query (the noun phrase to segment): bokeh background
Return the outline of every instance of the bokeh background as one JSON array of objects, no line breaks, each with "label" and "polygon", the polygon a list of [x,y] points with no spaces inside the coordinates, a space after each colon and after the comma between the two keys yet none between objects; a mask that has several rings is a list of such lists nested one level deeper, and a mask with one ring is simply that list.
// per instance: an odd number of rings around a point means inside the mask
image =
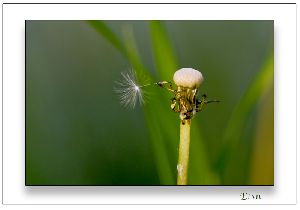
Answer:
[{"label": "bokeh background", "polygon": [[273,66],[274,42],[274,28],[273,21],[26,21],[26,185],[175,185],[177,173],[176,169],[179,139],[179,116],[170,109],[171,93],[154,85],[147,88],[148,96],[147,103],[132,110],[122,108],[118,97],[114,92],[115,81],[121,79],[121,72],[134,68],[137,73],[154,81],[171,80],[174,73],[178,68],[189,67],[200,70],[206,79],[200,89],[200,94],[204,93],[211,99],[219,99],[222,103],[210,104],[193,119],[191,130],[191,144],[189,174],[189,185],[274,185],[274,70]]}]

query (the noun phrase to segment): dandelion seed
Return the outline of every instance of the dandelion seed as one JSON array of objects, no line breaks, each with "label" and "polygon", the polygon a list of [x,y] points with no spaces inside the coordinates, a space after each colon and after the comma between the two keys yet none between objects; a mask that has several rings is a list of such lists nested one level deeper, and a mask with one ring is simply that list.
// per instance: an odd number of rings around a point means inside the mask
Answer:
[{"label": "dandelion seed", "polygon": [[141,105],[145,104],[144,97],[144,92],[142,88],[151,84],[143,85],[139,85],[137,81],[137,77],[134,71],[132,70],[126,73],[121,73],[122,77],[122,80],[118,81],[116,81],[117,87],[114,88],[115,92],[119,95],[120,100],[120,104],[124,107],[131,109],[134,109],[137,103]]}]

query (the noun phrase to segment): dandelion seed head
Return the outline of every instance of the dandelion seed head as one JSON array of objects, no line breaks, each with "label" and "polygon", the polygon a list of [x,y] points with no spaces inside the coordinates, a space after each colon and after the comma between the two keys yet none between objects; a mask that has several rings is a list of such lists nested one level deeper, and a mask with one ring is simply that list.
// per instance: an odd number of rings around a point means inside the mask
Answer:
[{"label": "dandelion seed head", "polygon": [[174,73],[173,79],[176,85],[192,89],[197,88],[202,84],[204,79],[200,71],[190,68],[181,68]]},{"label": "dandelion seed head", "polygon": [[138,83],[137,81],[137,77],[134,71],[132,70],[130,71],[125,73],[121,73],[122,79],[118,81],[116,81],[117,86],[114,88],[115,92],[119,95],[120,100],[120,104],[125,108],[134,109],[137,103],[141,104],[140,105],[144,104],[144,91]]}]

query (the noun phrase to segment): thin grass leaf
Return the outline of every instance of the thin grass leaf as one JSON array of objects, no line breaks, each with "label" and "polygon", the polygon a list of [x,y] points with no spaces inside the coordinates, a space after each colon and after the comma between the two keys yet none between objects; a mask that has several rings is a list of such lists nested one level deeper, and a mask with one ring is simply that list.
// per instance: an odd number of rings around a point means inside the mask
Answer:
[{"label": "thin grass leaf", "polygon": [[263,184],[274,185],[274,102],[274,88],[270,88],[267,95],[264,98],[262,103],[260,103],[258,111],[258,116],[256,130],[254,138],[253,152],[251,158],[249,162],[250,167],[249,168],[249,180],[247,184],[254,185],[265,185]]},{"label": "thin grass leaf", "polygon": [[230,159],[233,155],[234,149],[242,139],[240,138],[245,127],[246,121],[253,110],[257,106],[255,106],[261,99],[265,95],[267,90],[273,85],[274,77],[274,70],[273,55],[271,55],[263,66],[261,70],[253,81],[236,107],[232,113],[224,133],[223,145],[218,159],[216,162],[216,166],[222,175]]},{"label": "thin grass leaf", "polygon": [[124,47],[125,52],[126,56],[132,65],[134,70],[137,72],[139,78],[140,77],[145,76],[151,78],[150,72],[145,66],[142,61],[141,57],[139,55],[138,48],[135,40],[134,35],[132,28],[128,25],[125,25],[123,29]]},{"label": "thin grass leaf", "polygon": [[167,35],[167,32],[162,22],[160,21],[154,20],[156,21],[150,21],[150,28],[151,38],[153,49],[154,59],[159,75],[162,79],[169,80],[173,77],[174,72],[178,69],[178,63],[171,43],[170,40]]},{"label": "thin grass leaf", "polygon": [[[190,162],[189,171],[189,184],[192,185],[218,185],[219,183],[219,179],[218,174],[214,173],[208,159],[207,150],[204,144],[204,140],[201,134],[200,128],[201,128],[198,122],[194,119],[192,123],[191,132]],[[198,115],[202,114],[198,113]]]},{"label": "thin grass leaf", "polygon": [[144,110],[147,124],[148,125],[149,133],[155,158],[156,166],[161,186],[162,185],[174,185],[175,183],[174,170],[172,170],[172,169],[168,155],[168,152],[165,143],[165,137],[162,131],[161,130],[160,124],[157,123],[157,119],[155,119],[157,114],[152,108]]},{"label": "thin grass leaf", "polygon": [[[159,113],[159,118],[164,120],[168,118],[164,117],[165,110],[162,110],[162,106],[157,106],[157,103],[151,103],[151,106],[143,107],[144,112],[149,131],[150,137],[152,144],[155,156],[155,160],[158,174],[161,185],[171,185],[175,183],[175,178],[173,175],[172,168],[170,163],[170,159],[168,155],[169,152],[166,147],[165,140],[166,139],[164,133],[167,124],[163,124],[162,120],[158,120],[158,116],[157,113]],[[139,75],[144,74],[149,75],[149,72],[144,65],[139,55],[137,47],[132,29],[128,26],[126,26],[123,31],[124,37],[126,55],[133,66],[136,70]]]},{"label": "thin grass leaf", "polygon": [[[173,49],[171,41],[168,37],[167,32],[164,25],[161,21],[150,21],[150,27],[151,39],[153,48],[154,60],[156,64],[158,74],[161,80],[172,80],[174,72],[178,69],[178,62]],[[216,175],[213,175],[209,162],[205,153],[206,150],[204,146],[203,141],[201,134],[200,128],[196,120],[193,120],[191,130],[191,144],[190,159],[189,174],[190,180],[189,184],[208,184],[217,183]],[[179,130],[179,126],[180,122],[179,118],[176,114],[176,119],[170,120],[170,117],[162,119],[162,123],[164,126],[168,123],[168,129],[166,129],[167,133],[169,130],[170,132],[165,134],[166,138],[172,140],[167,142],[167,143],[172,146],[170,151],[171,155],[172,161],[177,163],[178,153],[179,133],[173,131]],[[171,109],[164,108],[171,112]],[[161,100],[165,100],[163,97]],[[164,110],[160,111],[164,113]],[[157,107],[158,111],[160,109]]]},{"label": "thin grass leaf", "polygon": [[[151,106],[144,108],[145,116],[149,131],[154,153],[158,176],[162,185],[171,185],[176,183],[176,168],[179,138],[179,121],[178,116],[171,112],[164,104],[168,104],[168,93],[161,93],[157,99],[158,103],[152,103]],[[121,42],[113,32],[102,21],[100,22],[89,21],[90,24],[105,38],[128,59],[136,71],[138,75],[143,74],[152,77],[144,65],[139,55],[133,32],[129,26],[125,27],[123,31],[124,42]],[[158,68],[158,72],[162,79],[169,79],[173,77],[173,74],[178,67],[176,57],[174,54],[172,47],[165,30],[160,22],[156,21],[151,23],[152,39],[155,55],[155,60]],[[194,165],[192,162],[190,169],[193,173],[195,184],[199,184],[199,180],[210,180],[204,177],[212,177],[206,160],[203,156],[205,152],[198,153],[205,150],[197,141],[202,141],[199,132],[193,132],[192,137],[196,139],[194,143],[195,147],[195,152],[193,152],[195,158]]]},{"label": "thin grass leaf", "polygon": [[[150,78],[151,76],[143,64],[139,55],[133,34],[133,33],[129,26],[126,26],[123,31],[124,41],[125,42],[121,42],[113,32],[109,28],[104,22],[100,21],[88,21],[89,24],[98,31],[100,35],[101,35],[125,56],[129,61],[135,70],[138,75],[138,77],[142,74],[146,75]],[[155,118],[155,114],[151,108],[145,108],[144,110],[146,121],[147,122],[154,153],[154,157],[160,182],[161,184],[166,185],[171,184],[173,179],[171,169],[168,158],[166,149],[163,143],[163,138],[160,131],[160,126],[156,123]]]},{"label": "thin grass leaf", "polygon": [[[262,69],[251,84],[246,92],[240,102],[232,113],[226,128],[224,137],[225,141],[229,141],[233,144],[237,144],[238,137],[237,132],[241,133],[245,123],[244,118],[245,120],[255,105],[261,98],[265,94],[268,89],[273,83],[274,74],[273,71],[274,67],[273,60],[273,56],[267,60]],[[237,138],[233,138],[236,136]]]},{"label": "thin grass leaf", "polygon": [[97,20],[87,20],[86,22],[92,27],[100,34],[109,42],[124,55],[126,55],[126,53],[124,47],[122,43],[119,39],[114,33],[103,21]]}]

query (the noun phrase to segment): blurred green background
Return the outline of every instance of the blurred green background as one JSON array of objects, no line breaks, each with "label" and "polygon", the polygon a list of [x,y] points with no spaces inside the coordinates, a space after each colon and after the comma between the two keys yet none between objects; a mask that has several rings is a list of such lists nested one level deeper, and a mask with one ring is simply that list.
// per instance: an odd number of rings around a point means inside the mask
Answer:
[{"label": "blurred green background", "polygon": [[201,70],[205,80],[200,89],[200,95],[206,93],[208,98],[221,100],[220,104],[210,104],[193,119],[191,130],[191,143],[189,173],[189,185],[274,185],[274,83],[273,76],[274,28],[273,21],[26,21],[26,185],[176,185],[177,167],[180,117],[170,109],[171,94],[165,90],[155,86],[148,87],[149,96],[145,106],[138,106],[133,110],[127,110],[121,107],[118,96],[113,92],[115,81],[121,79],[120,73],[134,68],[138,74],[149,78],[153,81],[171,80],[175,71],[186,66]]}]

